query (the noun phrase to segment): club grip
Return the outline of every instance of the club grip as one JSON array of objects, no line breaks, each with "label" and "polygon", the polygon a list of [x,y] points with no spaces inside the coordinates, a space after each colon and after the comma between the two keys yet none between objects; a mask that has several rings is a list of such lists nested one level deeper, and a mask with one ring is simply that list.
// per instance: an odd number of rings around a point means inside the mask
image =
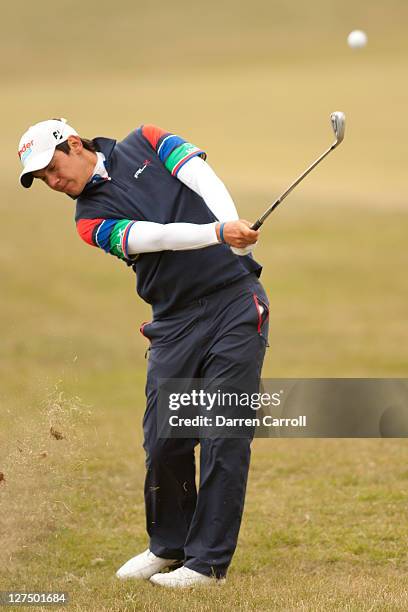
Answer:
[{"label": "club grip", "polygon": [[255,231],[259,229],[261,227],[262,223],[260,220],[257,220],[251,227],[250,229],[255,230]]}]

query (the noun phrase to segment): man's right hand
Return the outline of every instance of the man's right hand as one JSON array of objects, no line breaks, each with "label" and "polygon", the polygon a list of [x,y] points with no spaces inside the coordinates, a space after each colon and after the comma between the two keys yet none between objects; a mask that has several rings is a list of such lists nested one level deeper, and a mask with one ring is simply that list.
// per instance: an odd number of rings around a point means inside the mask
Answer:
[{"label": "man's right hand", "polygon": [[[259,230],[255,231],[250,229],[251,223],[243,219],[226,222],[224,224],[223,234],[224,242],[233,247],[242,248],[252,244],[256,243],[259,238]],[[221,243],[220,234],[220,228],[221,224],[217,224],[216,229],[218,239]]]}]

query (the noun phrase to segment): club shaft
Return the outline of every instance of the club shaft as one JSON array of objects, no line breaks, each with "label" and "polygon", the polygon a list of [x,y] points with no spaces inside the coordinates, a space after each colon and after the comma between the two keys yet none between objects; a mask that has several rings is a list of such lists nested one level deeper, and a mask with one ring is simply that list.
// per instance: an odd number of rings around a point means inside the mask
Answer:
[{"label": "club shaft", "polygon": [[251,227],[251,229],[255,230],[259,229],[264,222],[267,218],[272,212],[291,192],[323,159],[337,146],[338,142],[336,141],[298,177],[288,188],[284,193],[279,196],[279,197]]}]

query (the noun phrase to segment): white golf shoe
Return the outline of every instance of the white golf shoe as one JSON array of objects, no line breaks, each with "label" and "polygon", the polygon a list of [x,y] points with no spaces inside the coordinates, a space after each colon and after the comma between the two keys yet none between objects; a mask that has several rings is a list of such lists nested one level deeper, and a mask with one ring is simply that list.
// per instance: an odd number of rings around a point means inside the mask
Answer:
[{"label": "white golf shoe", "polygon": [[153,584],[167,587],[178,588],[183,588],[197,586],[212,586],[225,583],[225,578],[221,579],[215,579],[217,578],[207,576],[183,566],[175,570],[167,573],[158,573],[150,577],[150,580]]},{"label": "white golf shoe", "polygon": [[166,559],[158,557],[148,549],[147,550],[129,560],[116,572],[116,576],[120,579],[148,579],[158,572],[175,564],[180,563],[180,560]]}]

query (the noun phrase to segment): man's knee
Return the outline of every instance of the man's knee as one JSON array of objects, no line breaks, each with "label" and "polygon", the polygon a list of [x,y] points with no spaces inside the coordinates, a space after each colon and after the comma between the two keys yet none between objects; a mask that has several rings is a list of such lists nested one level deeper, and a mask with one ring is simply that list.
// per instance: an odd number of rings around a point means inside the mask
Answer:
[{"label": "man's knee", "polygon": [[144,445],[145,453],[145,457],[146,467],[157,465],[161,464],[165,462],[168,455],[168,451],[166,451],[164,443],[167,440],[157,440],[153,443],[146,443],[146,441]]},{"label": "man's knee", "polygon": [[146,456],[146,467],[170,464],[177,462],[186,460],[194,457],[194,450],[195,442],[184,439],[158,439],[156,438],[153,440],[146,439],[144,445]]}]

